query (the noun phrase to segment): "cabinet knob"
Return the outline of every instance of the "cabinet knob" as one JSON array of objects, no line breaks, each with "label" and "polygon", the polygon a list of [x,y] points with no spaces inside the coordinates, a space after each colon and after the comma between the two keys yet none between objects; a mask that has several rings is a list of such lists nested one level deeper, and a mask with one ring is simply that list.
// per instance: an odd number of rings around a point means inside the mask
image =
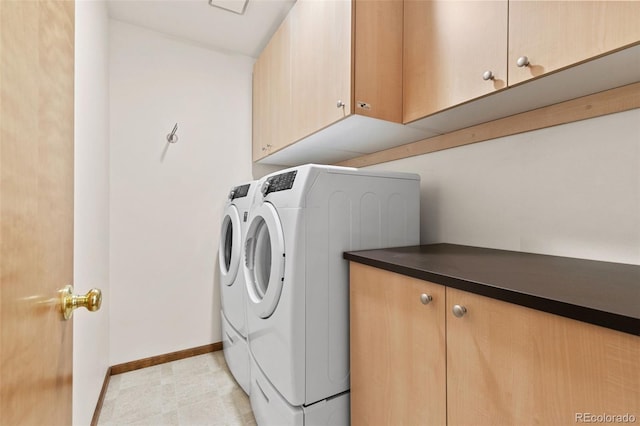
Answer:
[{"label": "cabinet knob", "polygon": [[453,306],[452,311],[455,317],[460,318],[464,316],[466,314],[467,310],[464,306],[458,305],[457,304]]},{"label": "cabinet knob", "polygon": [[519,67],[524,67],[529,66],[530,63],[528,57],[526,56],[522,56],[517,59],[516,64]]},{"label": "cabinet knob", "polygon": [[493,71],[488,70],[484,72],[482,78],[486,81],[490,80],[494,80],[494,76],[492,72]]},{"label": "cabinet knob", "polygon": [[425,305],[429,303],[433,300],[432,296],[425,293],[422,293],[420,297],[421,303]]},{"label": "cabinet knob", "polygon": [[336,105],[338,109],[339,108],[342,108],[346,106],[346,105],[342,100],[338,100]]}]

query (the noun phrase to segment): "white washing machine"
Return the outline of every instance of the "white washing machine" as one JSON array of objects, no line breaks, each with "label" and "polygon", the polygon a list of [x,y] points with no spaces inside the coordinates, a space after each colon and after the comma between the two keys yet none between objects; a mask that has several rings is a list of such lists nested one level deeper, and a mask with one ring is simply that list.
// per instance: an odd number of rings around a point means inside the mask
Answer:
[{"label": "white washing machine", "polygon": [[419,244],[419,176],[414,174],[370,171],[330,166],[307,165],[271,174],[258,181],[245,241],[244,268],[247,291],[247,320],[252,364],[250,400],[259,425],[349,424],[349,310],[348,265],[342,256],[344,251],[414,245]]},{"label": "white washing machine", "polygon": [[242,246],[247,226],[248,214],[256,187],[256,182],[249,182],[235,187],[230,191],[228,201],[225,206],[221,230],[219,249],[220,287],[221,301],[221,318],[224,356],[229,368],[239,385],[248,393],[250,389],[250,363],[247,339],[246,308],[246,290],[243,270],[241,265],[242,259]]}]

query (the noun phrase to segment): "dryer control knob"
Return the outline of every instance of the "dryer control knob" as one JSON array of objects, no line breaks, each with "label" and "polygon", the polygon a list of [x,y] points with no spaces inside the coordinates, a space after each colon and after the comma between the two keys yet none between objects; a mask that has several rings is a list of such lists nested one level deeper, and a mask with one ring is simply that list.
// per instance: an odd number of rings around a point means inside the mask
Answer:
[{"label": "dryer control knob", "polygon": [[265,181],[262,186],[261,189],[261,193],[264,195],[262,196],[266,196],[268,192],[270,186],[270,182],[269,181]]},{"label": "dryer control knob", "polygon": [[234,197],[235,195],[235,190],[231,190],[228,196],[228,197],[231,201]]}]

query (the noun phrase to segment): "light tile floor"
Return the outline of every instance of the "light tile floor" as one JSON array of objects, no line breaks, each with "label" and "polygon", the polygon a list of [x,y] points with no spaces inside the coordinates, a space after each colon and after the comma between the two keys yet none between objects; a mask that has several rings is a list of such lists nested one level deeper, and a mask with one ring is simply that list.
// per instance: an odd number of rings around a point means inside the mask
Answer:
[{"label": "light tile floor", "polygon": [[98,424],[100,426],[131,425],[149,425],[158,426],[165,425],[188,426],[213,425],[255,426],[256,422],[251,409],[248,397],[234,380],[226,365],[222,351],[210,353],[117,375],[111,376]]}]

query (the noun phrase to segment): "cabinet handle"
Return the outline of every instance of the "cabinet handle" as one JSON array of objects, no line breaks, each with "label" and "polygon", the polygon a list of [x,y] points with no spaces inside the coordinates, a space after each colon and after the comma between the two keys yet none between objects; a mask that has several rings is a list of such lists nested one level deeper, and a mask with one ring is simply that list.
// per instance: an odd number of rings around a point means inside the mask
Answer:
[{"label": "cabinet handle", "polygon": [[421,303],[425,305],[429,304],[433,299],[432,296],[425,293],[422,293],[420,297]]},{"label": "cabinet handle", "polygon": [[336,105],[338,109],[339,108],[344,108],[346,105],[342,100],[338,100]]},{"label": "cabinet handle", "polygon": [[490,80],[494,80],[494,76],[492,72],[493,71],[488,70],[484,72],[482,78],[486,81]]},{"label": "cabinet handle", "polygon": [[517,59],[516,64],[519,67],[525,67],[529,66],[530,63],[528,57],[526,56],[522,56]]},{"label": "cabinet handle", "polygon": [[460,318],[464,316],[466,314],[467,310],[464,306],[458,305],[457,304],[453,306],[452,311],[455,317]]}]

